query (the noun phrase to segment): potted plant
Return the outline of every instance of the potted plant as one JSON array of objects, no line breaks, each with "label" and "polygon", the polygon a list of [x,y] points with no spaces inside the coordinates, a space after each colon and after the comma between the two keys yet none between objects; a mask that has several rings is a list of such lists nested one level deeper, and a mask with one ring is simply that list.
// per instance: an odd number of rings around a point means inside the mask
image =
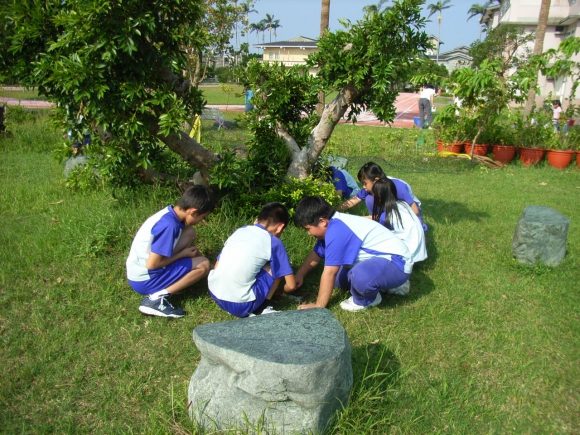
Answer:
[{"label": "potted plant", "polygon": [[438,147],[438,151],[448,151],[457,153],[461,152],[463,146],[462,135],[462,129],[457,115],[456,115],[454,106],[447,106],[443,108],[433,124]]},{"label": "potted plant", "polygon": [[486,127],[485,132],[486,137],[492,149],[493,159],[502,163],[507,164],[513,160],[517,149],[515,145],[515,126],[509,111],[506,111],[501,113],[499,118]]},{"label": "potted plant", "polygon": [[539,163],[544,157],[546,145],[554,134],[550,116],[546,116],[544,111],[533,110],[530,115],[524,119],[523,115],[519,115],[516,120],[515,139],[519,149],[519,154],[520,160],[524,165],[528,166]]},{"label": "potted plant", "polygon": [[[480,130],[478,128],[478,120],[470,115],[473,114],[466,110],[466,115],[462,119],[464,136],[467,140],[464,142],[465,152],[466,154],[475,155],[486,156],[488,151],[489,146],[487,140],[487,134],[486,127]],[[472,145],[471,139],[477,137],[477,144]]]},{"label": "potted plant", "polygon": [[578,141],[580,138],[577,127],[573,127],[566,131],[559,131],[554,133],[550,139],[546,142],[547,148],[546,156],[550,166],[560,169],[566,168],[572,160],[578,148]]}]

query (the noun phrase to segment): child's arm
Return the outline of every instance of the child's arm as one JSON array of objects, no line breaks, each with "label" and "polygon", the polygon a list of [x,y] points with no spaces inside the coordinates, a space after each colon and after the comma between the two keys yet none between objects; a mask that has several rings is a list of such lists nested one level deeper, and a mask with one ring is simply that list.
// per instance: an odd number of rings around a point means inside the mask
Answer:
[{"label": "child's arm", "polygon": [[317,299],[316,303],[305,304],[298,306],[298,309],[319,308],[324,308],[328,303],[332,294],[334,286],[336,276],[341,266],[325,266],[321,278],[320,285]]},{"label": "child's arm", "polygon": [[167,257],[153,252],[150,253],[148,258],[145,264],[146,268],[150,270],[157,269],[168,265],[182,258],[186,258],[187,257],[192,258],[196,256],[199,252],[197,246],[189,246],[178,252],[171,257]]},{"label": "child's arm", "polygon": [[297,287],[297,285],[295,277],[293,274],[289,274],[284,277],[285,279],[285,284],[283,288],[284,292],[289,293],[295,291]]},{"label": "child's arm", "polygon": [[417,202],[413,202],[410,206],[414,213],[418,216],[420,213],[419,209],[416,203]]},{"label": "child's arm", "polygon": [[321,262],[321,258],[312,250],[306,259],[295,275],[296,287],[297,288],[301,287],[305,276]]},{"label": "child's arm", "polygon": [[354,197],[350,198],[337,207],[335,208],[339,211],[350,209],[358,204],[363,200],[356,196],[352,196]]}]

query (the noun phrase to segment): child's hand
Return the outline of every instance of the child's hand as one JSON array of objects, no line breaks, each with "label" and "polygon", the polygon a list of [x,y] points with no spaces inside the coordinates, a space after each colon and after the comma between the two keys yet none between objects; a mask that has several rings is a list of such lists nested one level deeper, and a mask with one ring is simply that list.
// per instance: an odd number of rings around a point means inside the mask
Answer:
[{"label": "child's hand", "polygon": [[313,308],[317,308],[317,304],[315,303],[309,303],[307,304],[303,304],[298,306],[297,309],[300,310]]},{"label": "child's hand", "polygon": [[186,257],[192,258],[197,256],[200,255],[199,248],[196,246],[185,247],[181,252],[183,256],[182,258],[188,258]]}]

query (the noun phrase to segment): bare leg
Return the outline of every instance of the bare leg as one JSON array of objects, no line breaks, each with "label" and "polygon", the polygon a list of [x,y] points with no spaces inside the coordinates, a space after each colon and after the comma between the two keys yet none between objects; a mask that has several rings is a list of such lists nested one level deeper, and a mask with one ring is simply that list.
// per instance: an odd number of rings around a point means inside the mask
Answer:
[{"label": "bare leg", "polygon": [[192,270],[177,281],[172,284],[166,288],[166,292],[173,294],[178,292],[200,280],[208,275],[210,270],[210,263],[208,259],[201,256],[191,258],[192,262]]}]

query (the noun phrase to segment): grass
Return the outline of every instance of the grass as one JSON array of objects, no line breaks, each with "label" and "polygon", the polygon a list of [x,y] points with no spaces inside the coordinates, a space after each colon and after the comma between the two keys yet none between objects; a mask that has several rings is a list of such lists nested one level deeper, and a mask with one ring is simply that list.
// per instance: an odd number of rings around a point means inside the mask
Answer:
[{"label": "grass", "polygon": [[[349,168],[354,175],[360,162],[373,157],[392,175],[408,181],[421,201],[427,230],[429,259],[414,266],[409,297],[386,297],[380,306],[360,313],[343,312],[338,305],[347,295],[336,290],[328,307],[346,329],[351,343],[355,385],[349,406],[339,416],[330,434],[580,434],[580,363],[578,289],[580,278],[580,229],[575,220],[580,214],[579,171],[574,165],[560,172],[543,164],[529,169],[518,162],[498,171],[424,153],[432,150],[432,138],[420,150],[413,145],[417,131],[338,125],[328,152],[352,157]],[[187,384],[201,357],[190,336],[196,325],[233,319],[214,305],[203,282],[176,301],[189,315],[176,321],[142,316],[137,310],[140,299],[126,284],[124,262],[134,233],[146,217],[178,198],[177,192],[161,188],[74,193],[64,188],[61,163],[54,160],[49,150],[62,139],[41,121],[14,128],[13,137],[0,138],[0,212],[4,228],[0,234],[0,362],[0,425],[2,433],[200,434],[186,414]],[[558,268],[520,266],[512,257],[510,246],[515,226],[526,204],[551,206],[572,219],[568,234],[567,255]],[[213,260],[234,228],[251,221],[225,208],[198,227],[200,249]],[[291,227],[282,235],[294,267],[298,267],[314,243],[302,230]],[[315,297],[320,269],[309,274],[302,291],[310,301]],[[273,301],[276,309],[293,309],[297,306],[283,297]],[[227,137],[234,130],[223,132],[225,147],[244,139]],[[206,144],[216,147],[220,144],[206,132]]]}]

